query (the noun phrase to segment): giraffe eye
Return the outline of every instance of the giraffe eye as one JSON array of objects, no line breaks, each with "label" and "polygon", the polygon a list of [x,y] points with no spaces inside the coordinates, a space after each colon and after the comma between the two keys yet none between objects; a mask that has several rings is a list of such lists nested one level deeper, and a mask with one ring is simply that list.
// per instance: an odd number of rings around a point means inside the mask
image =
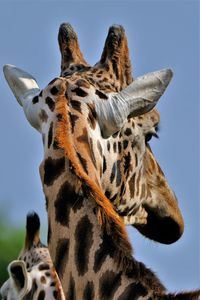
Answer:
[{"label": "giraffe eye", "polygon": [[147,133],[145,137],[145,143],[147,143],[152,139],[153,135],[153,133]]},{"label": "giraffe eye", "polygon": [[154,135],[155,138],[159,138],[158,133],[157,135],[156,129],[154,132],[150,132],[145,135],[145,143],[147,143],[151,140]]}]

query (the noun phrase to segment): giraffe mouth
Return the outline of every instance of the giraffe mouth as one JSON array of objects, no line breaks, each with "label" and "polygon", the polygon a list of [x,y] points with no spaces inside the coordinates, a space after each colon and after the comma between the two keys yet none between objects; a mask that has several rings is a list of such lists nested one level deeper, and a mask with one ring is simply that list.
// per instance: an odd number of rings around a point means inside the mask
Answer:
[{"label": "giraffe mouth", "polygon": [[147,223],[145,224],[137,224],[133,226],[142,234],[146,237],[157,242],[164,244],[171,244],[175,242],[182,236],[183,230],[183,225],[184,224],[180,223],[171,216],[162,216],[158,215],[157,211],[153,211],[155,210],[146,206],[145,206],[145,209],[148,215],[147,218]]}]

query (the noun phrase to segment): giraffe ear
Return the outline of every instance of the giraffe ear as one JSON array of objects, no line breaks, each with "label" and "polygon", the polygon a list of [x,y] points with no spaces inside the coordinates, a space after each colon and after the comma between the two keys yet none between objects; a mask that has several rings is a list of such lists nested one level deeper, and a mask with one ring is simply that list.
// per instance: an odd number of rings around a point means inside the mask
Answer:
[{"label": "giraffe ear", "polygon": [[167,87],[173,75],[172,71],[169,69],[162,70],[150,73],[147,74],[138,78],[134,81],[128,86],[120,92],[111,95],[107,101],[98,101],[95,103],[101,129],[102,133],[104,137],[108,137],[121,129],[127,117],[135,117],[145,113],[151,110],[155,106]]},{"label": "giraffe ear", "polygon": [[32,102],[33,98],[37,96],[39,94],[40,90],[34,77],[28,73],[12,65],[5,65],[3,69],[6,80],[7,80],[8,84],[17,100],[19,104],[23,107],[26,117],[30,123],[33,127],[40,131],[41,121],[39,117],[39,110],[38,106],[34,106]]},{"label": "giraffe ear", "polygon": [[33,76],[26,72],[21,69],[18,68],[13,65],[4,65],[3,70],[4,74],[9,86],[20,105],[23,106],[26,101],[31,98],[31,99],[39,93],[40,91],[36,81]]},{"label": "giraffe ear", "polygon": [[11,279],[12,279],[13,284],[17,294],[18,294],[19,299],[22,299],[30,290],[30,278],[28,273],[27,272],[26,266],[24,261],[16,260],[15,260],[11,262],[8,267],[8,271]]}]

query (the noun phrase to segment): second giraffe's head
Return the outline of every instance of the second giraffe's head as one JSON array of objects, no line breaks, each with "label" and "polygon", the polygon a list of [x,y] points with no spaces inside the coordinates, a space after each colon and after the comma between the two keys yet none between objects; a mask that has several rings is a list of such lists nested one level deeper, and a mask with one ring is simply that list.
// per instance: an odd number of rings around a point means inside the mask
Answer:
[{"label": "second giraffe's head", "polygon": [[[4,66],[4,73],[8,83],[19,103],[23,108],[27,119],[43,136],[45,155],[42,180],[45,187],[51,186],[62,172],[72,172],[72,167],[67,161],[67,157],[70,162],[70,154],[74,153],[82,171],[88,175],[97,184],[112,203],[118,213],[124,220],[126,224],[132,224],[143,234],[151,239],[164,243],[173,243],[182,235],[184,226],[182,217],[178,207],[177,200],[154,156],[149,145],[150,138],[156,136],[159,123],[159,114],[154,107],[164,92],[172,77],[171,69],[166,69],[147,74],[134,80],[132,79],[131,66],[126,36],[123,27],[116,25],[112,26],[109,30],[102,55],[99,62],[93,66],[88,65],[80,51],[77,36],[70,24],[61,24],[58,39],[61,52],[61,76],[54,79],[41,91],[35,79],[29,74],[16,67],[9,65]],[[61,148],[65,148],[67,152],[63,161],[60,152]]]}]

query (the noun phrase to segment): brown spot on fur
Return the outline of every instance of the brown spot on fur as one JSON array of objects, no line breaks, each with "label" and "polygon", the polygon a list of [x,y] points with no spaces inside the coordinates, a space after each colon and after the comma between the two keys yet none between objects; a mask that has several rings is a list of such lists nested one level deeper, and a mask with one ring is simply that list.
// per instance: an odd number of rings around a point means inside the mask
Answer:
[{"label": "brown spot on fur", "polygon": [[76,121],[80,118],[74,114],[69,112],[70,122],[71,120],[71,125],[72,133],[74,133],[74,128],[76,124]]},{"label": "brown spot on fur", "polygon": [[40,280],[42,284],[46,284],[46,280],[45,276],[41,276]]},{"label": "brown spot on fur", "polygon": [[97,141],[97,147],[100,155],[102,158],[103,152],[102,147],[99,141]]},{"label": "brown spot on fur", "polygon": [[82,89],[78,87],[74,89],[73,88],[72,92],[76,93],[77,96],[81,97],[85,97],[89,94]]},{"label": "brown spot on fur", "polygon": [[131,198],[133,199],[135,194],[135,180],[136,174],[134,173],[129,182],[129,186]]},{"label": "brown spot on fur", "polygon": [[107,100],[108,99],[107,95],[98,90],[96,90],[95,93],[100,99]]},{"label": "brown spot on fur", "polygon": [[46,112],[44,112],[46,111],[42,109],[39,115],[39,117],[41,120],[41,121],[46,123],[48,119],[48,116]]},{"label": "brown spot on fur", "polygon": [[88,88],[89,89],[90,88],[90,84],[84,79],[80,79],[76,81],[77,86],[80,87]]},{"label": "brown spot on fur", "polygon": [[94,128],[95,130],[96,125],[96,122],[97,116],[94,104],[90,103],[91,104],[87,104],[89,110],[88,117],[88,122],[93,130]]}]

